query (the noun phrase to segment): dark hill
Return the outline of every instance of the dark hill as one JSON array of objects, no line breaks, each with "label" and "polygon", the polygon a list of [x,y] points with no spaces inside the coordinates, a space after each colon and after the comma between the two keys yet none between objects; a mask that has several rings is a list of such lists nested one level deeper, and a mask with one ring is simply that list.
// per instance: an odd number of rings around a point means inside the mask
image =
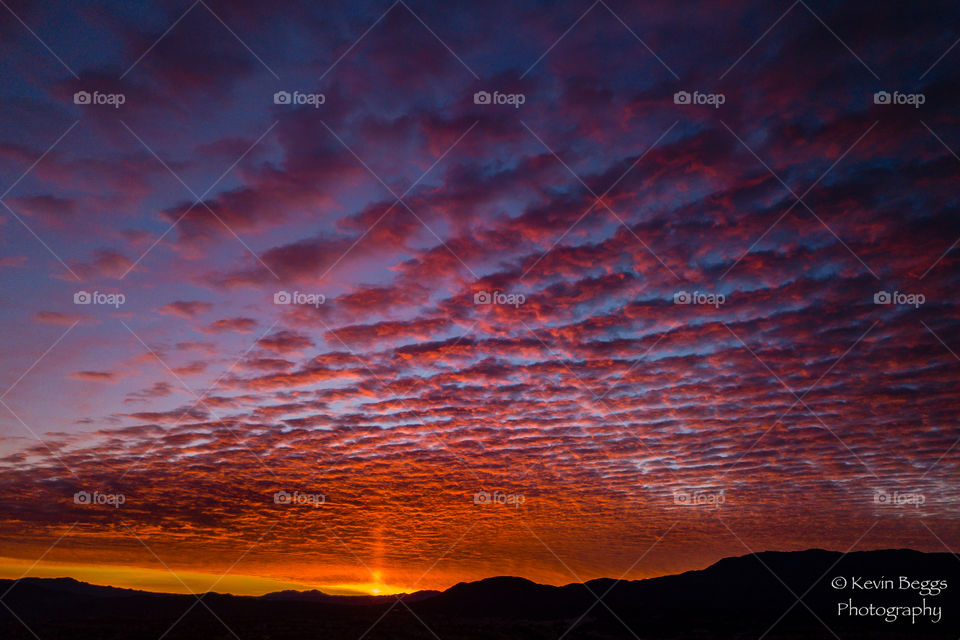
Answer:
[{"label": "dark hill", "polygon": [[266,594],[260,598],[269,601],[308,602],[318,602],[330,604],[355,605],[374,605],[391,604],[399,598],[407,602],[414,602],[439,595],[441,591],[426,590],[396,595],[333,595],[317,590],[301,591],[289,590]]}]

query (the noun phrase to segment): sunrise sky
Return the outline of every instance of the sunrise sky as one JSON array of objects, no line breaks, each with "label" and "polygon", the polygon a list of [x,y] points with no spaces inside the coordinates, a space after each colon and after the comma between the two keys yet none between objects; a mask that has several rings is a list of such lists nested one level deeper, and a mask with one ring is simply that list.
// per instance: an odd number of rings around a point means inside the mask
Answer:
[{"label": "sunrise sky", "polygon": [[640,578],[696,568],[753,550],[912,548],[937,552],[960,543],[958,461],[960,162],[956,33],[942,3],[666,2],[290,2],[40,3],[4,0],[0,27],[0,577],[55,576],[154,590],[247,593],[314,588],[340,593],[392,593],[509,574],[557,585],[600,577]]}]

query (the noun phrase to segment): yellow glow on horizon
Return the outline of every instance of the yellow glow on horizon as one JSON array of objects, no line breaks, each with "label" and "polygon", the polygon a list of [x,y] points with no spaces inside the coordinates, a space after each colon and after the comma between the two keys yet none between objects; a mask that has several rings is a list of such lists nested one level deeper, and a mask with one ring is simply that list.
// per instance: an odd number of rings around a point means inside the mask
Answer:
[{"label": "yellow glow on horizon", "polygon": [[211,590],[236,595],[257,596],[276,591],[289,590],[305,591],[315,589],[331,595],[389,595],[403,593],[404,589],[384,584],[380,581],[380,572],[374,572],[374,582],[329,584],[295,582],[250,575],[218,574],[199,571],[175,571],[120,565],[81,565],[42,563],[31,568],[32,562],[19,559],[0,557],[0,579],[17,579],[21,577],[54,578],[68,577],[90,584],[165,593],[203,593]]},{"label": "yellow glow on horizon", "polygon": [[379,582],[372,583],[359,583],[328,585],[320,590],[333,595],[394,595],[409,592],[409,590],[384,584]]},{"label": "yellow glow on horizon", "polygon": [[[328,585],[328,589],[335,589],[339,592],[361,593],[368,595],[392,595],[409,592],[409,590],[389,585],[383,582],[382,577],[382,572],[378,570],[372,570],[371,575],[373,581],[368,583],[341,584],[335,585]],[[326,591],[331,594],[335,591]]]}]

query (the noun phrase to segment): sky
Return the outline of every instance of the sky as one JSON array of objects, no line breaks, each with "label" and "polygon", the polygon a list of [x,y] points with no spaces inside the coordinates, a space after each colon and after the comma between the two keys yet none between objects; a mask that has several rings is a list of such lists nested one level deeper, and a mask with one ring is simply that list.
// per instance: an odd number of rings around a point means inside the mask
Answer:
[{"label": "sky", "polygon": [[960,233],[957,8],[950,3],[732,2],[292,2],[38,3],[3,0],[0,29],[0,577],[59,576],[154,590],[260,593],[293,587],[366,594],[441,588],[498,574],[551,584],[664,575],[759,550],[911,548],[938,552],[958,545],[960,310],[957,305]]}]

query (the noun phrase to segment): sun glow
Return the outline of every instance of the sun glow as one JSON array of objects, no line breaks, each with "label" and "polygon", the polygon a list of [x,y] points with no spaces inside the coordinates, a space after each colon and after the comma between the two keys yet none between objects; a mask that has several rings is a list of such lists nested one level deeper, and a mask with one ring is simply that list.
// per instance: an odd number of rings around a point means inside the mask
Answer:
[{"label": "sun glow", "polygon": [[55,578],[68,576],[91,584],[166,593],[202,593],[211,589],[223,593],[255,596],[282,590],[306,591],[315,589],[331,595],[392,595],[406,592],[403,588],[385,584],[380,571],[372,572],[370,582],[328,584],[279,580],[258,576],[208,573],[200,571],[167,571],[132,566],[104,565],[93,566],[53,563],[42,563],[35,565],[19,559],[0,557],[0,579],[15,579],[23,577]]},{"label": "sun glow", "polygon": [[319,587],[320,590],[331,595],[393,595],[410,592],[409,590],[399,587],[388,585],[378,582],[372,582],[368,583],[353,583],[326,585]]}]

